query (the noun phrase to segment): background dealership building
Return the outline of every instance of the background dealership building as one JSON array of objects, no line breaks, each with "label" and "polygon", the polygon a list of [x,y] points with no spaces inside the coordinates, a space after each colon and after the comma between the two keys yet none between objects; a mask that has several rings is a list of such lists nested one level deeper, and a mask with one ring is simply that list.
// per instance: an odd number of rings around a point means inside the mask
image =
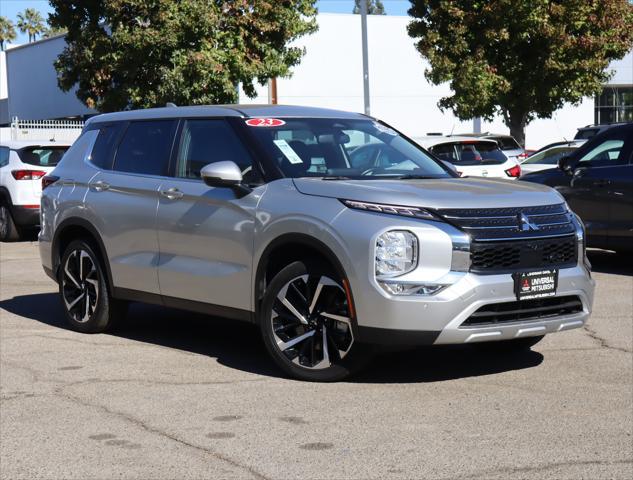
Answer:
[{"label": "background dealership building", "polygon": [[[473,131],[473,121],[461,122],[449,112],[441,112],[437,106],[439,99],[450,93],[448,85],[433,86],[424,79],[424,71],[428,64],[420,56],[406,30],[409,18],[405,16],[368,16],[370,96],[371,114],[384,120],[410,136],[421,136],[429,132],[454,133]],[[320,106],[360,112],[364,111],[360,21],[359,15],[343,14],[319,14],[319,31],[297,42],[306,48],[306,54],[291,78],[278,80],[278,103]],[[53,62],[65,46],[63,35],[11,48],[0,55],[0,125],[6,126],[14,117],[27,120],[82,118],[96,113],[83,105],[72,92],[65,93],[58,89]],[[611,64],[613,75],[601,94],[594,98],[588,98],[576,106],[569,105],[556,112],[551,119],[535,120],[527,128],[527,147],[535,148],[556,140],[573,137],[577,128],[588,124],[633,120],[633,51],[624,58]],[[258,97],[251,99],[240,93],[242,103],[269,103],[268,87],[258,87]],[[499,118],[492,123],[482,122],[481,130],[502,133],[509,131]]]}]

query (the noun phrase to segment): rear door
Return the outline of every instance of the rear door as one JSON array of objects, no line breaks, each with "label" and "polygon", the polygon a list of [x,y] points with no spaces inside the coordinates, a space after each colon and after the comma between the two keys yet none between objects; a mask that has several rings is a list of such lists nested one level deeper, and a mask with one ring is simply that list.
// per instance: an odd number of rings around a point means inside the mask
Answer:
[{"label": "rear door", "polygon": [[610,172],[608,188],[609,190],[609,248],[620,251],[633,251],[633,131],[629,136],[625,146],[624,159],[628,158],[628,162],[612,168]]},{"label": "rear door", "polygon": [[182,305],[182,300],[231,308],[217,312],[227,316],[238,316],[252,309],[251,280],[255,217],[259,194],[255,191],[245,196],[239,196],[231,188],[209,187],[200,178],[200,170],[209,163],[230,160],[239,165],[246,184],[261,183],[259,171],[237,133],[224,118],[183,120],[175,157],[173,175],[160,189],[157,230],[160,247],[159,278],[161,292],[166,304],[194,308],[195,304]]},{"label": "rear door", "polygon": [[579,215],[587,227],[590,245],[606,248],[609,244],[609,237],[612,226],[612,218],[615,212],[611,202],[621,203],[619,189],[614,189],[613,186],[620,183],[619,177],[624,174],[628,164],[627,139],[628,134],[626,130],[618,129],[603,136],[600,141],[579,152],[579,158],[570,181],[569,187],[563,187],[559,190],[566,198],[572,210]]},{"label": "rear door", "polygon": [[110,263],[114,285],[119,288],[155,294],[159,294],[158,277],[158,261],[159,251],[156,230],[156,215],[158,207],[158,191],[166,177],[177,121],[169,120],[136,121],[106,125],[101,129],[90,159],[91,163],[100,169],[90,182],[86,205],[102,237]]}]

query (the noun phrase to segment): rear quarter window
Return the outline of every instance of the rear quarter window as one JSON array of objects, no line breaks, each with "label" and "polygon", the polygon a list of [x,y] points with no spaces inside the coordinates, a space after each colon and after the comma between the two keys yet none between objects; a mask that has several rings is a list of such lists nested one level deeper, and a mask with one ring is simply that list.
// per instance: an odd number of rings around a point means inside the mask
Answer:
[{"label": "rear quarter window", "polygon": [[116,143],[123,129],[124,123],[121,122],[111,124],[101,125],[97,127],[99,133],[96,141],[89,158],[90,162],[99,168],[107,170],[112,168],[113,157]]}]

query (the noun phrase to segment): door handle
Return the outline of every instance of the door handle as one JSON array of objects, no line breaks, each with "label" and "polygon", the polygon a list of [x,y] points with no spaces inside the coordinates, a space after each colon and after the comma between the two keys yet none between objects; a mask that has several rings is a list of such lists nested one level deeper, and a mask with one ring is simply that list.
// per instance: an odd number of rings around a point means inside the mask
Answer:
[{"label": "door handle", "polygon": [[111,186],[106,182],[99,180],[101,181],[97,181],[90,184],[90,188],[95,191],[100,192],[108,190]]},{"label": "door handle", "polygon": [[185,195],[177,188],[173,187],[166,190],[162,190],[161,189],[160,194],[170,200],[176,200],[181,198]]}]

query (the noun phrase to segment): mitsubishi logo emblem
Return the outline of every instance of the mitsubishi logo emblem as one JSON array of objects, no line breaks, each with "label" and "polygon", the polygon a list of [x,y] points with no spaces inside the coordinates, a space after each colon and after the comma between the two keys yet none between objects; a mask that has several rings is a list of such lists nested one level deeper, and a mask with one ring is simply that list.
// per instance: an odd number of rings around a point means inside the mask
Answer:
[{"label": "mitsubishi logo emblem", "polygon": [[532,223],[529,219],[524,213],[520,213],[518,216],[519,225],[519,229],[522,231],[539,230],[539,228],[536,224]]}]

